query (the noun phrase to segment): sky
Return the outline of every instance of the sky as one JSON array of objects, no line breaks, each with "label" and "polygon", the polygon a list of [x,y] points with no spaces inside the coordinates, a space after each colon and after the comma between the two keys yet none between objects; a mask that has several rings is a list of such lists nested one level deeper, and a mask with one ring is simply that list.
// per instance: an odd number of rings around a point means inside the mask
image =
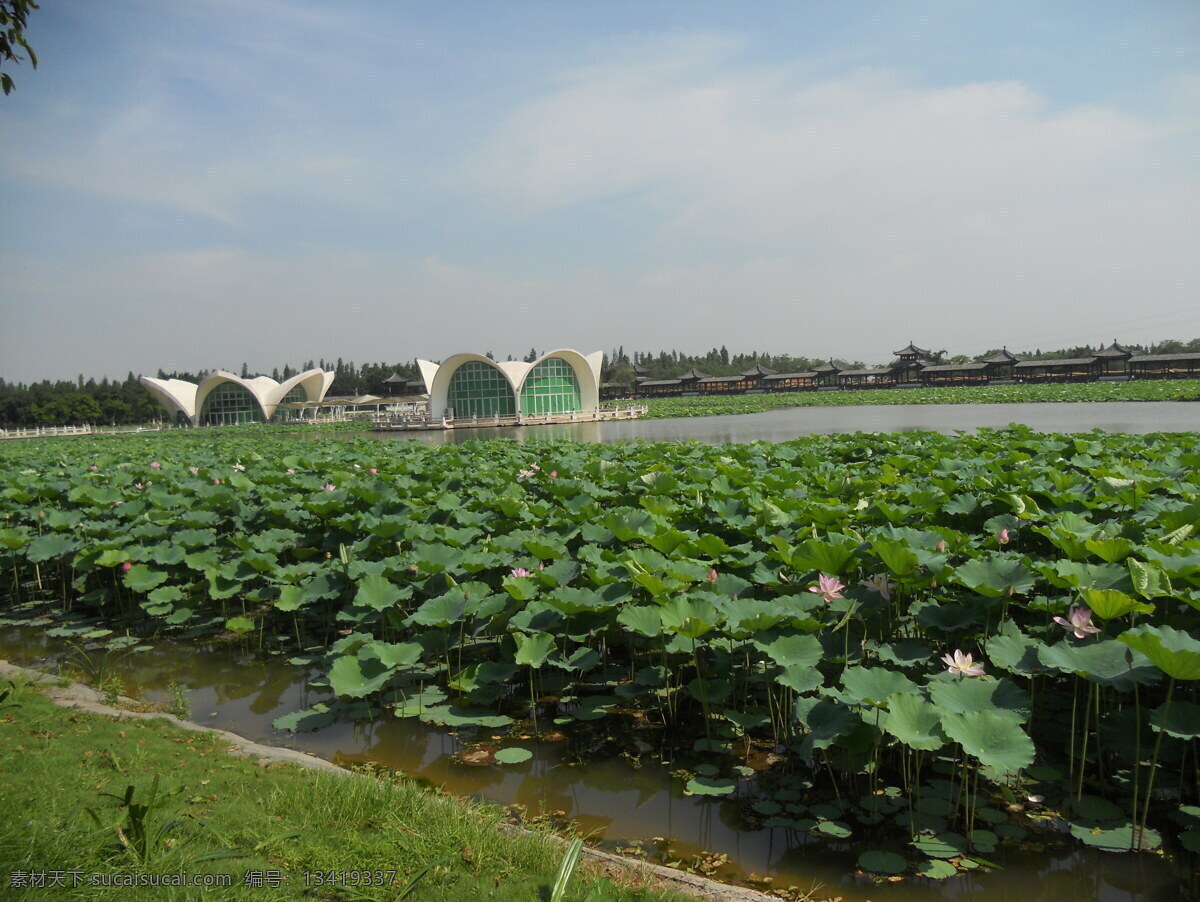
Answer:
[{"label": "sky", "polygon": [[40,66],[5,64],[17,88],[0,102],[0,377],[11,382],[225,368],[262,372],[312,361],[397,362],[469,351],[521,358],[532,348],[761,352],[882,363],[907,342],[952,354],[1200,338],[1200,3],[1190,0],[1131,2],[707,2],[703,0],[436,3],[375,0],[109,0],[93,3],[42,0],[26,31]]}]

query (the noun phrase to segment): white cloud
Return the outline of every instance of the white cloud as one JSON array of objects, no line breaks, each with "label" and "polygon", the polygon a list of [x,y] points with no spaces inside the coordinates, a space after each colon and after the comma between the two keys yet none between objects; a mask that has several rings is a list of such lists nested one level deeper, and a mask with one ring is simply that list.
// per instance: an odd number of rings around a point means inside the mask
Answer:
[{"label": "white cloud", "polygon": [[[1127,318],[1128,304],[1135,297],[1148,308],[1181,303],[1180,281],[1193,287],[1200,280],[1195,254],[1200,182],[1195,164],[1176,145],[1180,135],[1198,135],[1195,117],[1153,121],[1097,105],[1057,108],[1027,85],[1007,81],[931,87],[892,72],[865,69],[821,80],[797,69],[731,66],[727,48],[702,37],[688,48],[675,41],[644,58],[582,68],[553,91],[517,109],[463,168],[473,187],[532,219],[607,199],[635,198],[655,226],[643,251],[656,273],[629,280],[651,347],[672,343],[671,332],[704,346],[732,333],[739,347],[758,347],[767,339],[797,350],[798,331],[780,341],[776,324],[815,326],[835,354],[885,357],[897,333],[970,351],[1002,339],[1019,319],[1024,334],[1040,321],[1053,333],[1075,330],[1063,341],[1096,341],[1093,331]],[[747,323],[706,323],[705,311],[739,303],[750,298],[763,317]],[[672,312],[656,330],[645,322],[654,303]]]}]

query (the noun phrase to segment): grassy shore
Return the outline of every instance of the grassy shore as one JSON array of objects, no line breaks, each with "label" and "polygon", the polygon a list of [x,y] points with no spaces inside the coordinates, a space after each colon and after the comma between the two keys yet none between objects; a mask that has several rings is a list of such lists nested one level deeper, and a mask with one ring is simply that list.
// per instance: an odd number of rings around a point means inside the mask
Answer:
[{"label": "grassy shore", "polygon": [[795,407],[936,404],[985,404],[1008,403],[1157,401],[1200,401],[1200,379],[1126,382],[1108,382],[1067,384],[987,386],[953,386],[913,389],[888,389],[817,391],[718,397],[649,398],[638,400],[649,408],[647,418],[674,418],[755,413]]},{"label": "grassy shore", "polygon": [[[331,775],[284,763],[269,765],[229,754],[227,743],[212,734],[184,732],[165,720],[115,719],[57,706],[31,685],[16,683],[0,705],[0,896],[5,899],[242,900],[549,899],[565,849],[548,836],[508,828],[500,808],[435,794],[397,776]],[[638,886],[616,884],[582,865],[571,875],[567,900],[669,900],[681,898]],[[154,875],[183,875],[184,881],[232,885],[132,886]]]}]

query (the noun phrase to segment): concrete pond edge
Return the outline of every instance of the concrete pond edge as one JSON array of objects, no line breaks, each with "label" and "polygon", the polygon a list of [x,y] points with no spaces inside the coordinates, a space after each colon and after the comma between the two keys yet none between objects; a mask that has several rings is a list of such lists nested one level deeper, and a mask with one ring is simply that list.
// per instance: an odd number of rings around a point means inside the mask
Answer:
[{"label": "concrete pond edge", "polygon": [[[262,744],[225,730],[188,721],[166,712],[136,710],[106,704],[104,695],[92,687],[76,682],[63,683],[65,678],[39,670],[23,667],[0,658],[0,680],[23,680],[36,685],[55,704],[89,713],[121,719],[149,720],[162,719],[185,731],[214,734],[229,744],[231,755],[256,758],[260,764],[287,763],[340,776],[372,779],[369,775],[346,769],[322,758],[296,750]],[[712,902],[778,902],[779,897],[748,888],[725,884],[708,878],[634,858],[619,856],[584,845],[583,855],[588,859],[627,876],[661,884],[668,889]],[[139,704],[133,699],[122,697],[118,701],[130,705]],[[565,846],[567,840],[551,837]]]}]

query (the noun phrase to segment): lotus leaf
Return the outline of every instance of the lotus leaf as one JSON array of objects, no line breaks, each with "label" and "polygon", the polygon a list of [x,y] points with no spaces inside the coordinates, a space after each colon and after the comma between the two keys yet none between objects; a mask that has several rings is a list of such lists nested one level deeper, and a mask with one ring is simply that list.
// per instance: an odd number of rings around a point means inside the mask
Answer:
[{"label": "lotus leaf", "polygon": [[58,558],[75,551],[79,546],[77,541],[69,536],[57,533],[52,533],[34,538],[27,547],[25,554],[26,558],[32,562],[42,562]]},{"label": "lotus leaf", "polygon": [[945,741],[940,728],[940,719],[937,708],[922,696],[915,693],[899,693],[888,698],[888,711],[882,723],[883,728],[909,747],[921,750],[934,750],[941,747]]},{"label": "lotus leaf", "polygon": [[977,758],[986,766],[1008,773],[1014,773],[1033,763],[1035,752],[1032,740],[1007,713],[996,710],[979,710],[968,713],[944,713],[941,720],[942,729],[950,739],[960,744],[967,753]]},{"label": "lotus leaf", "polygon": [[931,682],[929,686],[930,699],[940,711],[962,714],[971,712],[992,711],[1016,722],[1023,722],[1030,712],[1030,702],[1028,696],[1015,684],[1004,678],[998,680],[987,677],[978,677],[967,679],[948,679]]},{"label": "lotus leaf", "polygon": [[1143,625],[1122,633],[1117,640],[1142,653],[1158,668],[1174,679],[1187,680],[1200,679],[1200,642],[1186,632],[1167,626]]},{"label": "lotus leaf", "polygon": [[1164,704],[1150,712],[1149,720],[1155,730],[1160,730],[1168,735],[1183,739],[1194,739],[1200,736],[1200,705],[1181,700],[1173,700],[1169,706]]},{"label": "lotus leaf", "polygon": [[532,635],[517,632],[512,634],[517,646],[514,662],[517,666],[541,667],[555,646],[554,636],[547,633],[536,633]]},{"label": "lotus leaf", "polygon": [[1024,634],[1014,621],[1008,620],[1001,628],[999,632],[988,640],[985,647],[992,664],[1001,669],[1025,676],[1032,676],[1039,668],[1038,649],[1040,644]]},{"label": "lotus leaf", "polygon": [[955,579],[963,585],[987,597],[995,597],[1027,594],[1035,586],[1035,576],[1020,559],[1003,553],[994,555],[987,559],[977,558],[955,568]]},{"label": "lotus leaf", "polygon": [[499,764],[516,764],[525,762],[532,758],[532,752],[528,749],[517,747],[508,747],[495,752],[493,757]]},{"label": "lotus leaf", "polygon": [[1152,606],[1139,603],[1136,599],[1116,589],[1104,589],[1086,588],[1079,591],[1080,598],[1095,615],[1103,619],[1115,619],[1135,610],[1145,613],[1153,612]]},{"label": "lotus leaf", "polygon": [[124,574],[123,581],[128,588],[135,592],[146,593],[165,582],[168,578],[168,573],[152,569],[143,564],[135,564]]},{"label": "lotus leaf", "polygon": [[378,611],[382,611],[395,605],[403,596],[401,590],[389,580],[381,576],[366,576],[358,581],[355,601],[356,605]]},{"label": "lotus leaf", "polygon": [[754,646],[778,664],[790,667],[814,668],[822,659],[823,651],[819,638],[812,635],[784,635],[754,640]]},{"label": "lotus leaf", "polygon": [[733,792],[736,787],[736,781],[729,778],[698,776],[686,782],[686,792],[695,795],[725,795]]},{"label": "lotus leaf", "polygon": [[1065,639],[1053,645],[1039,647],[1038,658],[1045,667],[1080,675],[1100,684],[1126,690],[1137,684],[1147,684],[1156,682],[1161,678],[1145,656],[1124,646],[1117,639],[1077,644]]}]

